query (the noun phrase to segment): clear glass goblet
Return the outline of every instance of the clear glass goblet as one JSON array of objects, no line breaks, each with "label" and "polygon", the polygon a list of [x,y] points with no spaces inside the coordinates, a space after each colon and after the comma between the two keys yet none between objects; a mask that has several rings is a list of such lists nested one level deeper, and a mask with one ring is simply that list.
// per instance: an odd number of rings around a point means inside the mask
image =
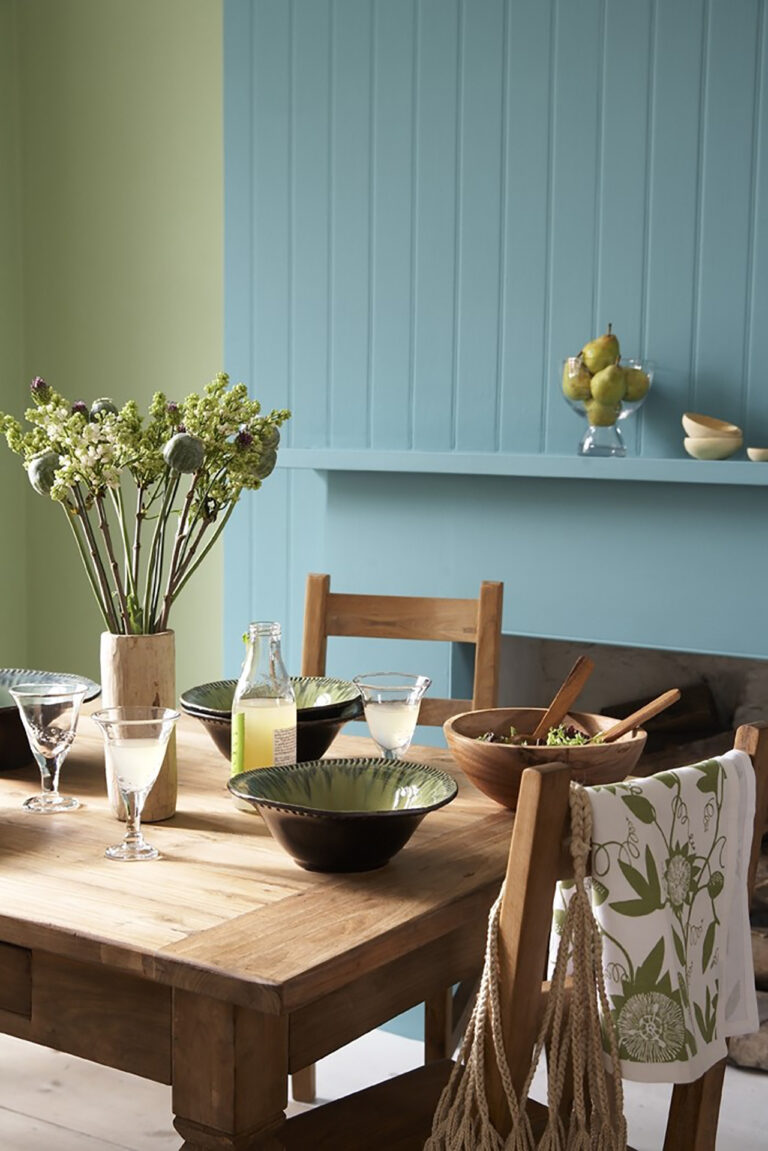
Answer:
[{"label": "clear glass goblet", "polygon": [[141,828],[141,814],[146,798],[160,771],[168,742],[180,713],[174,710],[160,707],[113,707],[93,713],[92,718],[100,728],[104,738],[106,771],[116,785],[126,812],[126,832],[121,843],[108,847],[105,852],[107,858],[122,861],[150,860],[159,857],[159,852],[144,840]]},{"label": "clear glass goblet", "polygon": [[644,403],[653,382],[655,367],[654,361],[631,358],[622,360],[620,366],[626,374],[627,383],[624,398],[609,403],[593,399],[590,388],[590,376],[584,367],[580,356],[564,359],[562,367],[562,385],[564,398],[570,407],[579,415],[586,418],[589,425],[579,444],[578,455],[598,457],[625,457],[628,451],[618,424],[634,414]]},{"label": "clear glass goblet", "polygon": [[18,684],[9,690],[18,707],[31,750],[40,770],[41,778],[41,793],[25,800],[23,805],[27,810],[39,813],[49,813],[74,810],[81,806],[77,799],[59,794],[58,785],[61,766],[74,739],[81,705],[88,688],[86,684],[52,682],[44,684]]},{"label": "clear glass goblet", "polygon": [[385,758],[399,759],[405,755],[411,743],[417,722],[422,696],[431,684],[431,678],[421,675],[387,672],[360,675],[353,679],[363,698],[365,716],[371,735]]}]

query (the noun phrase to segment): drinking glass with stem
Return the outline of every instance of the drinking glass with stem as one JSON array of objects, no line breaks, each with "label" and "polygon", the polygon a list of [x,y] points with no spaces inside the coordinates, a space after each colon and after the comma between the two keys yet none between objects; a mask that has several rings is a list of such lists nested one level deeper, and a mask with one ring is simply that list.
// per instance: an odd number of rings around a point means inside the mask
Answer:
[{"label": "drinking glass with stem", "polygon": [[422,697],[432,682],[427,676],[404,673],[380,672],[358,676],[353,679],[363,698],[365,716],[371,735],[384,758],[401,759],[408,750],[414,734]]},{"label": "drinking glass with stem", "polygon": [[118,790],[126,812],[126,831],[122,842],[109,847],[104,851],[107,858],[120,861],[152,860],[159,856],[159,851],[144,840],[141,828],[141,814],[146,798],[160,771],[170,737],[180,713],[170,708],[154,707],[112,707],[93,713],[92,718],[100,728],[104,739],[106,771]]},{"label": "drinking glass with stem", "polygon": [[9,691],[19,710],[31,750],[40,770],[41,780],[41,793],[25,800],[23,805],[27,810],[38,813],[50,813],[75,810],[81,806],[76,798],[59,794],[58,788],[61,766],[74,739],[81,705],[88,688],[86,684],[53,681],[46,683],[19,683]]}]

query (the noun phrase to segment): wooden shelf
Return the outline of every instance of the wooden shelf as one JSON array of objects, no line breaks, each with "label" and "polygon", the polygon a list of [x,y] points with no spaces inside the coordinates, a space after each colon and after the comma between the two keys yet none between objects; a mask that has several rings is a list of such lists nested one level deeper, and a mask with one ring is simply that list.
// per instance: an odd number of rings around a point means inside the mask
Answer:
[{"label": "wooden shelf", "polygon": [[630,456],[620,459],[538,454],[508,454],[484,452],[441,452],[361,449],[301,448],[282,447],[277,455],[280,468],[328,471],[392,472],[600,480],[745,486],[768,486],[768,466],[746,460],[700,461],[686,458],[674,459],[643,458]]}]

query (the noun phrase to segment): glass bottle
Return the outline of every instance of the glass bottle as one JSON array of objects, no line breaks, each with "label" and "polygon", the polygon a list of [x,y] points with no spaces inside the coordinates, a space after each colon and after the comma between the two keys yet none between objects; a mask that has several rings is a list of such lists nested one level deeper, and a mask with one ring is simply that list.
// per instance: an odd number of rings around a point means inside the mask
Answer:
[{"label": "glass bottle", "polygon": [[247,652],[235,691],[232,708],[232,775],[246,770],[296,762],[296,705],[293,687],[282,659],[280,623],[272,622],[250,623],[247,639]]}]

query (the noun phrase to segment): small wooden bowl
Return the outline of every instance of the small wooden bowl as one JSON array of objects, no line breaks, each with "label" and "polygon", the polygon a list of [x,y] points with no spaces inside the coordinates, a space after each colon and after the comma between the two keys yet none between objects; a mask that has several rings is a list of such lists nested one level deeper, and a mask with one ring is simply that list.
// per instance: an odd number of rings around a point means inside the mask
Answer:
[{"label": "small wooden bowl", "polygon": [[[519,732],[531,732],[545,712],[544,708],[497,708],[461,713],[446,721],[443,729],[451,753],[468,778],[478,789],[504,807],[515,810],[522,774],[526,767],[558,762],[570,764],[572,779],[579,783],[593,785],[618,782],[630,775],[645,747],[646,731],[636,729],[612,743],[568,746],[525,746],[481,741],[477,737],[492,730],[496,735],[508,734],[511,725]],[[572,712],[569,717],[591,734],[606,730],[619,721],[614,718],[593,714]]]},{"label": "small wooden bowl", "polygon": [[720,460],[727,459],[740,449],[743,443],[741,436],[726,436],[718,437],[710,436],[708,437],[685,437],[683,441],[684,449],[689,456],[699,460]]},{"label": "small wooden bowl", "polygon": [[682,425],[688,437],[704,439],[714,437],[742,437],[742,429],[737,425],[712,417],[698,413],[687,412],[682,415]]},{"label": "small wooden bowl", "polygon": [[768,462],[768,448],[748,447],[746,450],[748,458],[752,461],[757,462]]}]

